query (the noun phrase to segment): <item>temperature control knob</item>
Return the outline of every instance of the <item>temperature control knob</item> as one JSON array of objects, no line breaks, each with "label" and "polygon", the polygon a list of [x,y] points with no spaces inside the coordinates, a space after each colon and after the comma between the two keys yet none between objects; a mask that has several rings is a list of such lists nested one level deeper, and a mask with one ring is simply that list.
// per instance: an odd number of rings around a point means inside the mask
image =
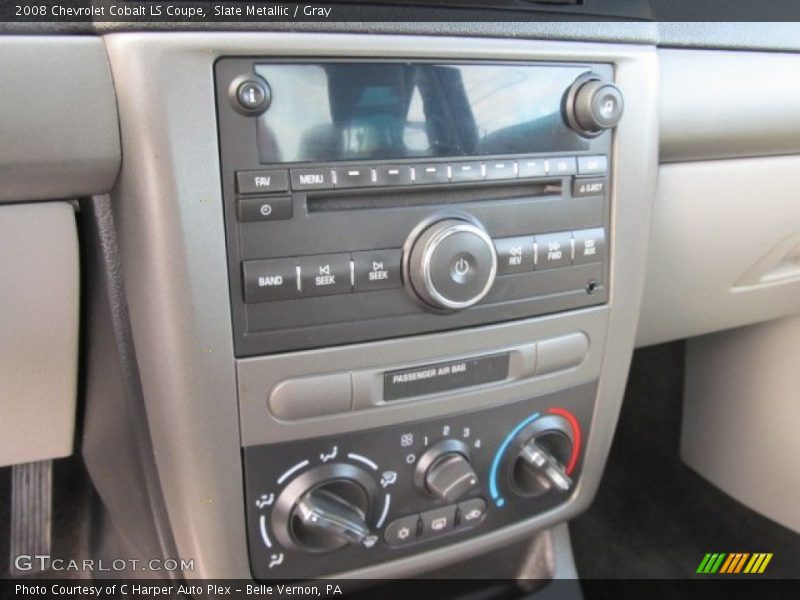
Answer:
[{"label": "temperature control knob", "polygon": [[495,279],[497,268],[497,259],[494,243],[484,228],[475,222],[460,218],[448,218],[433,223],[411,240],[409,257],[407,265],[407,280],[416,295],[431,307],[446,310],[457,310],[466,308],[478,302],[489,292]]},{"label": "temperature control knob", "polygon": [[420,458],[415,476],[417,485],[423,492],[450,503],[456,501],[478,486],[478,478],[469,460],[469,453],[466,445],[456,440],[446,440],[431,448]]},{"label": "temperature control knob", "polygon": [[551,491],[563,493],[570,491],[574,483],[566,471],[566,466],[572,453],[573,445],[572,431],[567,420],[558,415],[549,415],[536,420],[520,432],[512,444],[515,451],[510,468],[510,478],[512,486],[516,492],[525,497],[536,497]]},{"label": "temperature control knob", "polygon": [[569,126],[583,137],[591,138],[599,135],[607,129],[615,127],[621,118],[624,110],[624,101],[621,91],[613,84],[604,80],[593,74],[587,74],[580,77],[571,87],[567,94],[565,111]]},{"label": "temperature control knob", "polygon": [[372,536],[370,523],[373,517],[374,500],[377,490],[374,480],[361,469],[348,464],[332,464],[308,471],[290,483],[278,497],[273,515],[273,527],[277,537],[285,547],[316,553],[332,551],[347,545],[365,543]]}]

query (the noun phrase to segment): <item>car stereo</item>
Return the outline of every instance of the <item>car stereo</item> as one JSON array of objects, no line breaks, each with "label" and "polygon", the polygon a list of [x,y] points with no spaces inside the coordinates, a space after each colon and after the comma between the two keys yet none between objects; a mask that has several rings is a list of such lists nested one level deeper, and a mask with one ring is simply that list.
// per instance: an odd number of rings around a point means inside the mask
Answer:
[{"label": "car stereo", "polygon": [[215,64],[222,182],[236,354],[248,356],[373,340],[494,323],[604,303],[608,300],[609,190],[611,167],[611,129],[622,115],[623,99],[614,84],[611,64],[289,60],[225,58]]}]

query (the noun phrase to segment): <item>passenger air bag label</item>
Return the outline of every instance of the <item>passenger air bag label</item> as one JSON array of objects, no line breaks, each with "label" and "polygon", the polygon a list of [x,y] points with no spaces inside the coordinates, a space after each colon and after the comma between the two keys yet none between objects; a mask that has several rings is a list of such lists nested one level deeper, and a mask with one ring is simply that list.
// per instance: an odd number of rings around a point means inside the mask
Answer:
[{"label": "passenger air bag label", "polygon": [[508,376],[509,360],[509,353],[505,353],[470,359],[466,359],[426,365],[410,369],[386,372],[384,376],[384,400],[393,400],[445,391],[502,380]]}]

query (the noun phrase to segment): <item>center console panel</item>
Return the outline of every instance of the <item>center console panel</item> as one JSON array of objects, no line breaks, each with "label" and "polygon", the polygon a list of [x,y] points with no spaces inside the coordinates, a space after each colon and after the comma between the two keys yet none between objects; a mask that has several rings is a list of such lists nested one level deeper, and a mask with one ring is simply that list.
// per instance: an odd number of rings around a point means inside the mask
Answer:
[{"label": "center console panel", "polygon": [[[604,304],[609,298],[608,273],[612,130],[625,105],[609,64],[392,61],[276,61],[226,57],[216,63],[216,87],[234,341],[240,357],[320,348],[508,321]],[[544,395],[520,396],[527,384],[581,366],[600,337],[581,331],[487,350],[453,347],[437,360],[332,370],[325,361],[296,375],[284,371],[268,382],[261,378],[272,368],[255,357],[240,368],[244,476],[251,571],[259,579],[319,577],[378,564],[498,530],[563,504],[573,493],[582,472],[583,441],[590,429],[597,384],[591,380]],[[330,435],[314,435],[310,424],[332,424],[348,415],[375,415],[387,425]],[[395,419],[388,413],[463,399],[476,389],[485,396],[475,407],[443,408],[438,416]],[[515,390],[512,402],[492,403],[502,390]]]},{"label": "center console panel", "polygon": [[117,92],[124,160],[112,202],[143,396],[174,549],[169,555],[194,557],[196,569],[185,577],[259,579],[341,576],[372,578],[410,577],[512,544],[577,515],[588,506],[597,488],[614,430],[633,345],[642,289],[657,150],[657,52],[645,46],[419,36],[188,32],[180,35],[121,33],[104,38]]}]

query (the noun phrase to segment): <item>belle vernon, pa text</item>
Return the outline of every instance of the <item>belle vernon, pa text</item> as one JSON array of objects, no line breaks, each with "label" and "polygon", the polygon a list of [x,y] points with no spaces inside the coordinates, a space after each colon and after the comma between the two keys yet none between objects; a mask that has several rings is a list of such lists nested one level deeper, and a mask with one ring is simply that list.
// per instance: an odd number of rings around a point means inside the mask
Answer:
[{"label": "belle vernon, pa text", "polygon": [[287,596],[308,597],[327,597],[344,595],[340,586],[335,584],[318,585],[250,584],[242,587],[228,586],[216,584],[199,585],[195,584],[167,585],[125,584],[89,585],[67,585],[63,584],[41,585],[16,584],[14,593],[18,596],[65,595],[69,596],[98,597],[110,595],[157,597],[172,597],[176,595],[190,596],[203,594],[213,597],[245,593],[246,595],[283,597]]}]

